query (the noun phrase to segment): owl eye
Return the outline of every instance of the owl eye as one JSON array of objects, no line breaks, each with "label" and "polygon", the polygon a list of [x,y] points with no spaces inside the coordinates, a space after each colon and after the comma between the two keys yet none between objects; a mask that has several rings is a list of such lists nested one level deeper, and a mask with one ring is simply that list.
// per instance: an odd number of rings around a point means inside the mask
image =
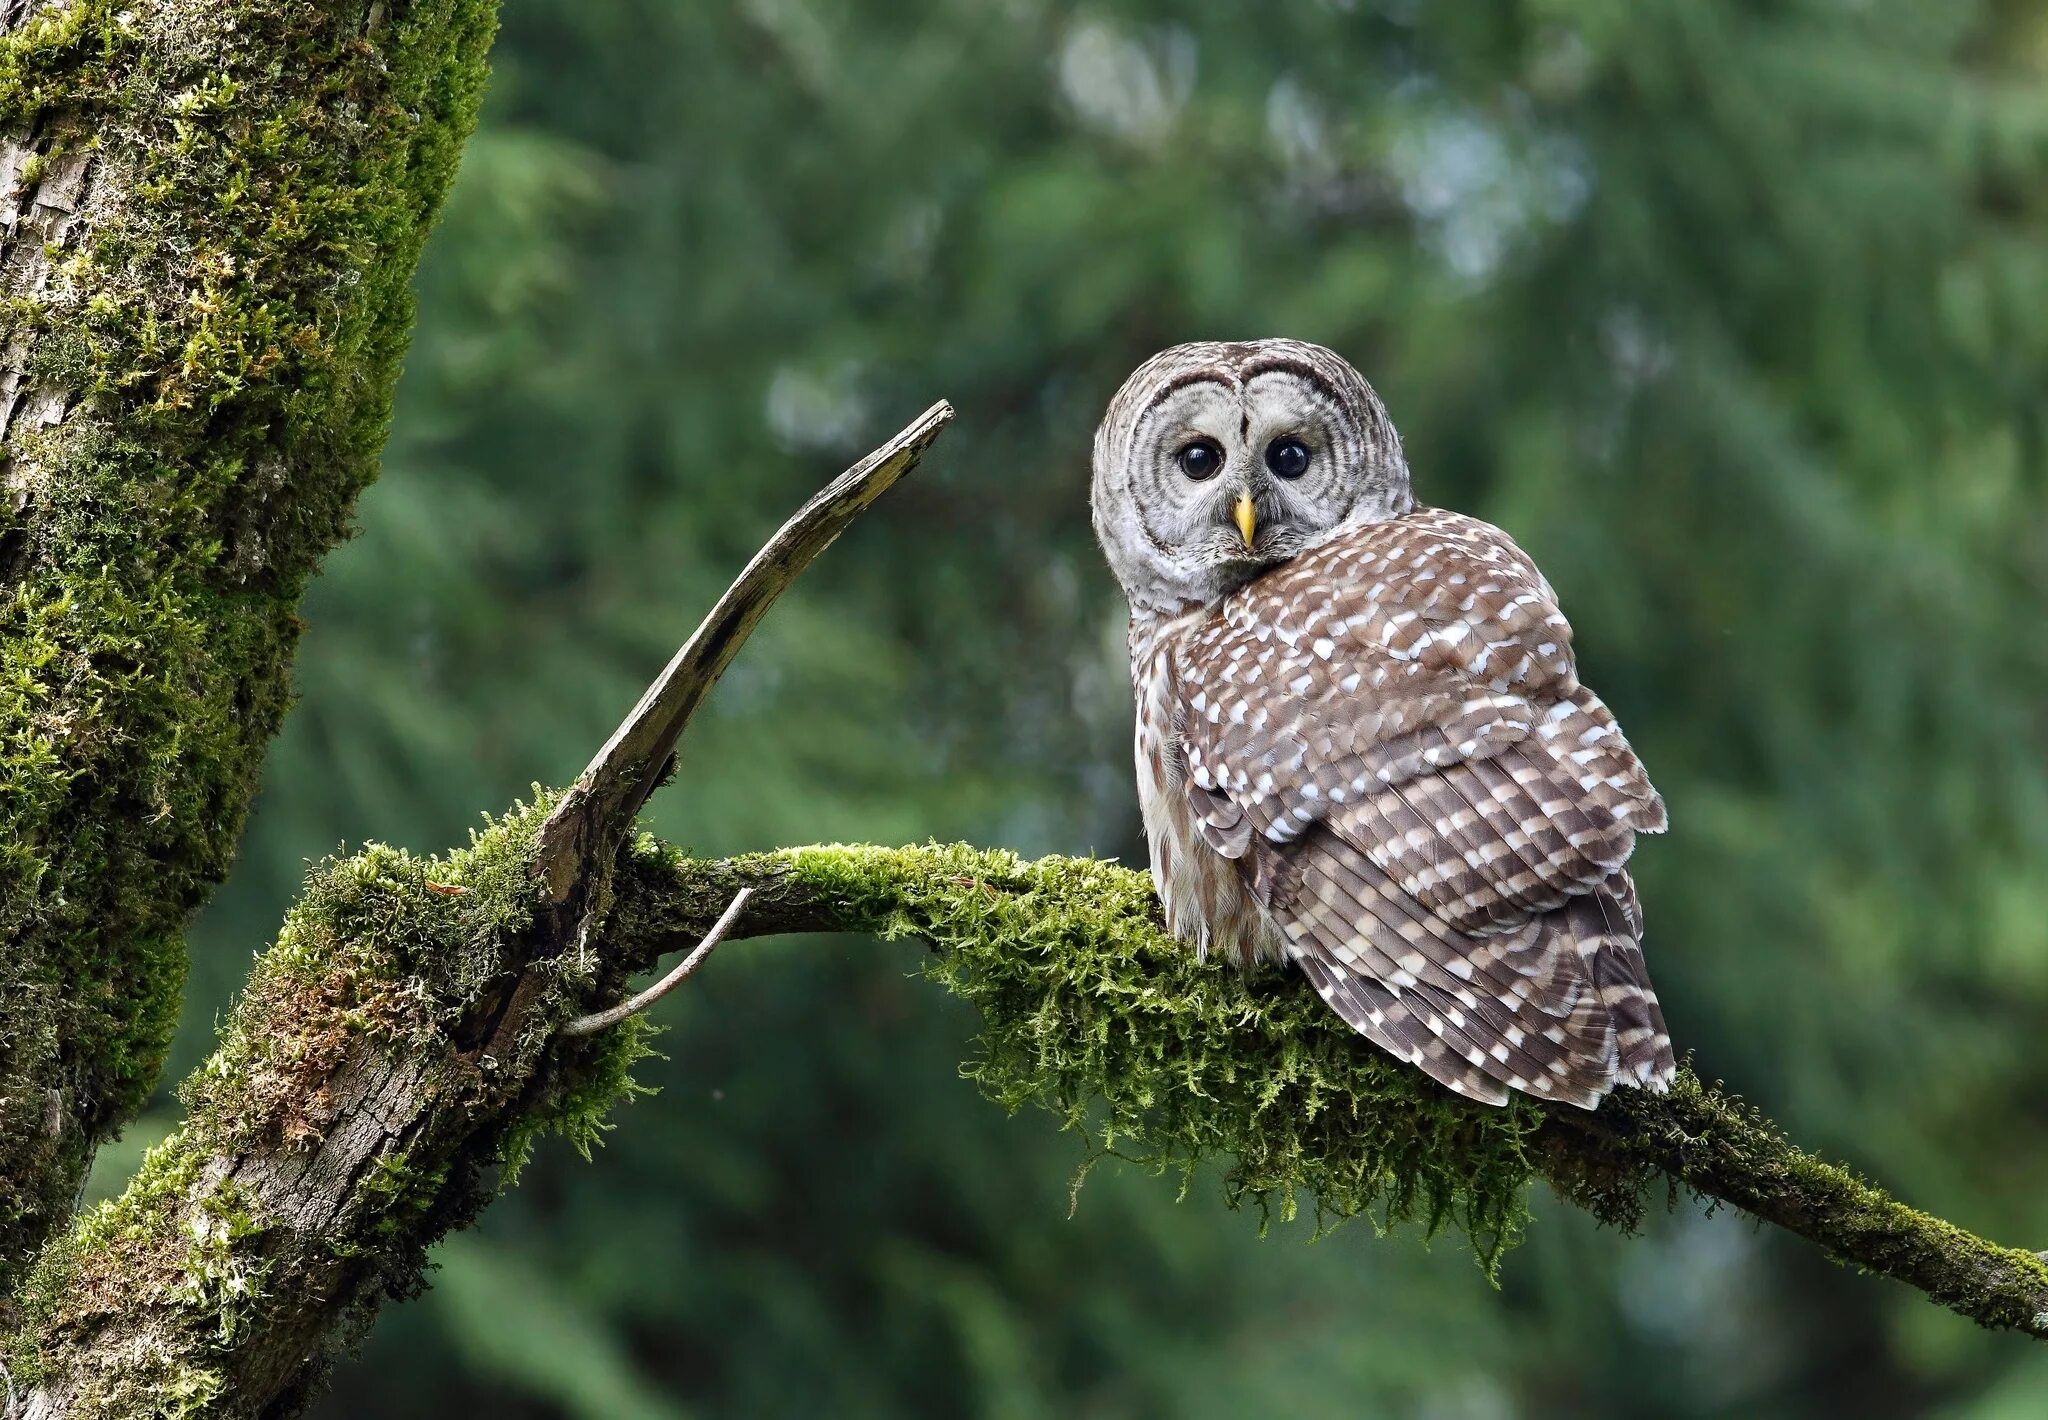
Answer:
[{"label": "owl eye", "polygon": [[1297,479],[1307,470],[1310,460],[1310,450],[1299,438],[1287,436],[1275,440],[1268,445],[1265,454],[1266,464],[1273,474],[1284,479]]},{"label": "owl eye", "polygon": [[1222,450],[1213,440],[1197,439],[1183,446],[1179,451],[1177,457],[1180,468],[1189,478],[1200,481],[1213,477],[1222,468],[1224,460]]}]

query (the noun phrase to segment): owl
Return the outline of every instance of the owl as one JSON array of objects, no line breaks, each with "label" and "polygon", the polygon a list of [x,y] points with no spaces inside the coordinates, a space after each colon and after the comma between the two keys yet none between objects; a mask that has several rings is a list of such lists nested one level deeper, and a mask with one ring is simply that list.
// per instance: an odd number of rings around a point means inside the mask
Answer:
[{"label": "owl", "polygon": [[1115,395],[1094,440],[1091,500],[1094,528],[1129,602],[1137,781],[1154,879],[1170,930],[1198,953],[1292,963],[1356,1032],[1465,1096],[1502,1105],[1510,1089],[1590,1109],[1619,1084],[1663,1090],[1674,1075],[1673,1052],[1641,952],[1642,914],[1626,865],[1638,835],[1665,829],[1665,807],[1607,707],[1576,675],[1569,626],[1545,577],[1504,531],[1476,519],[1416,503],[1399,439],[1375,391],[1343,358],[1315,344],[1281,340],[1179,345],[1146,361]]}]

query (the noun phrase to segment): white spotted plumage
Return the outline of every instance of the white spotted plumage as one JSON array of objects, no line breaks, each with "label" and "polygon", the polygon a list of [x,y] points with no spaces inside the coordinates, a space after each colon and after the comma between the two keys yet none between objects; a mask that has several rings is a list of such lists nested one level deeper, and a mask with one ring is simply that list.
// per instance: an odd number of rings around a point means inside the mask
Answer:
[{"label": "white spotted plumage", "polygon": [[[1473,518],[1414,504],[1398,440],[1370,388],[1339,356],[1295,341],[1179,346],[1141,367],[1115,399],[1097,437],[1093,503],[1098,531],[1130,600],[1138,780],[1153,869],[1170,928],[1199,951],[1294,962],[1335,1010],[1369,1039],[1464,1094],[1498,1104],[1510,1088],[1591,1108],[1618,1083],[1662,1089],[1674,1073],[1671,1046],[1640,955],[1641,915],[1626,865],[1638,833],[1662,830],[1665,808],[1605,705],[1577,679],[1569,626],[1542,574],[1505,533]],[[1284,479],[1260,466],[1260,453],[1287,438],[1310,448],[1308,472]],[[1222,472],[1196,480],[1178,473],[1175,453],[1193,439],[1219,446]],[[1247,546],[1230,513],[1243,498],[1256,505],[1257,535]]]}]

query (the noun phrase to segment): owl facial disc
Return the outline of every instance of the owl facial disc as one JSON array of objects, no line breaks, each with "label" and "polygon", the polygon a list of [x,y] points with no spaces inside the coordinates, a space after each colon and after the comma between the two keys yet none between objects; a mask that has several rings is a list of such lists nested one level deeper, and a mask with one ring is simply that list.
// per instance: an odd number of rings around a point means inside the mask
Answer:
[{"label": "owl facial disc", "polygon": [[1401,515],[1414,505],[1399,441],[1375,393],[1352,366],[1327,349],[1291,339],[1238,343],[1200,342],[1170,348],[1140,366],[1113,399],[1095,440],[1091,501],[1097,534],[1132,606],[1159,607],[1212,603],[1268,568],[1286,562],[1342,530]]}]

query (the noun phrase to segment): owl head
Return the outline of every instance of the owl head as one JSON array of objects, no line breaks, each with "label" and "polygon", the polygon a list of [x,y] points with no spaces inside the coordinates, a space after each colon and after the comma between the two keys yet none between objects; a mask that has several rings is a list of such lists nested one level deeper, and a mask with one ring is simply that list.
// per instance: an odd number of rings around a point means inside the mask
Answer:
[{"label": "owl head", "polygon": [[1133,608],[1163,609],[1214,602],[1263,571],[1357,525],[1399,516],[1414,506],[1398,436],[1373,389],[1347,361],[1326,348],[1285,338],[1240,343],[1200,342],[1171,347],[1140,365],[1113,398],[1094,441],[1091,501],[1094,527]]}]

